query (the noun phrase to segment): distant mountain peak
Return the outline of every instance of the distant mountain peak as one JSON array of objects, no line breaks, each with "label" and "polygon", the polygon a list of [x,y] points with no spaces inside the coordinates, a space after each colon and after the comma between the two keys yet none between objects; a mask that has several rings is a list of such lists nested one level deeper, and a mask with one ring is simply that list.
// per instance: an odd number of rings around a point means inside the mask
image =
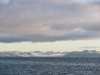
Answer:
[{"label": "distant mountain peak", "polygon": [[69,53],[64,55],[64,56],[69,57],[100,57],[100,52],[95,50],[84,50],[82,51],[78,52],[80,51],[76,52],[77,51],[69,52]]}]

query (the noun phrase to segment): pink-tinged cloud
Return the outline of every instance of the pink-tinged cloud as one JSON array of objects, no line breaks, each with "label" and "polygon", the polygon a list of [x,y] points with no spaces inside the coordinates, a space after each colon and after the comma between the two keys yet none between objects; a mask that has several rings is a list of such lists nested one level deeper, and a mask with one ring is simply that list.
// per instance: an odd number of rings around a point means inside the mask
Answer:
[{"label": "pink-tinged cloud", "polygon": [[75,0],[9,0],[9,1],[5,3],[0,0],[0,38],[0,42],[20,42],[24,41],[41,42],[48,42],[64,40],[74,40],[95,39],[99,39],[100,37],[99,32],[100,34],[100,1],[88,0],[81,1]]}]

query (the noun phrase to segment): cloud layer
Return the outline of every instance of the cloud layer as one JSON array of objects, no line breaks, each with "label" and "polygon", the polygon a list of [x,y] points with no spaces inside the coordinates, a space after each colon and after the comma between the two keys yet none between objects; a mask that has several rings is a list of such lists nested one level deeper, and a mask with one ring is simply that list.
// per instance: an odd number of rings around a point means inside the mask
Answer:
[{"label": "cloud layer", "polygon": [[91,39],[99,39],[100,37],[99,32],[100,34],[100,1],[98,0],[6,0],[4,1],[0,0],[0,42],[6,42],[4,43],[10,42],[20,42],[24,41],[41,42],[47,42],[65,40],[74,40]]}]

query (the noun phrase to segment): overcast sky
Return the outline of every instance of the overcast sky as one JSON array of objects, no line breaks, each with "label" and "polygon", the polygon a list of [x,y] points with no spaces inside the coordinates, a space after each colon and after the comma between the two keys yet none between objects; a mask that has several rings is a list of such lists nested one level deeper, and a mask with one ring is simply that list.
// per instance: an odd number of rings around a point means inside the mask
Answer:
[{"label": "overcast sky", "polygon": [[37,50],[48,51],[46,50],[63,51],[71,51],[75,50],[92,49],[100,50],[100,26],[100,0],[0,0],[0,49],[1,51],[14,50],[22,51]]}]

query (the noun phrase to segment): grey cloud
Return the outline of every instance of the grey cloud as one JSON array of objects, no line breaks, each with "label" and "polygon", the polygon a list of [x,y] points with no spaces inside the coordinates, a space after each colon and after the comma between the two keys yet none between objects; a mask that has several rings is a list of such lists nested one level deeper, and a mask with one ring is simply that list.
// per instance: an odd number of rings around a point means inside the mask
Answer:
[{"label": "grey cloud", "polygon": [[80,47],[83,48],[87,48],[85,49],[92,48],[98,48],[100,47],[93,46],[89,47],[91,46],[87,46],[85,47]]},{"label": "grey cloud", "polygon": [[[76,40],[87,39],[91,39],[100,38],[99,34],[100,30],[100,11],[100,7],[99,2],[93,0],[89,0],[85,2],[75,2],[75,0],[11,0],[5,4],[1,2],[0,3],[0,34],[8,34],[7,36],[8,37],[0,35],[0,42],[17,42],[26,41],[39,42],[52,41],[69,40]],[[13,35],[9,35],[9,34],[12,34]],[[16,37],[14,36],[15,34],[16,36]]]},{"label": "grey cloud", "polygon": [[9,34],[2,36],[0,36],[0,42],[8,43],[19,42],[24,42],[22,41],[26,42],[24,41],[30,41],[34,43],[35,42],[51,42],[65,40],[87,40],[88,38],[88,41],[91,37],[91,39],[95,38],[100,37],[99,35],[98,37],[95,33],[85,32],[82,30],[77,30],[79,31],[71,32],[69,33],[65,35],[66,34],[59,36],[51,36],[41,35],[37,35],[33,34],[35,35],[25,34],[17,34],[7,35]]}]

